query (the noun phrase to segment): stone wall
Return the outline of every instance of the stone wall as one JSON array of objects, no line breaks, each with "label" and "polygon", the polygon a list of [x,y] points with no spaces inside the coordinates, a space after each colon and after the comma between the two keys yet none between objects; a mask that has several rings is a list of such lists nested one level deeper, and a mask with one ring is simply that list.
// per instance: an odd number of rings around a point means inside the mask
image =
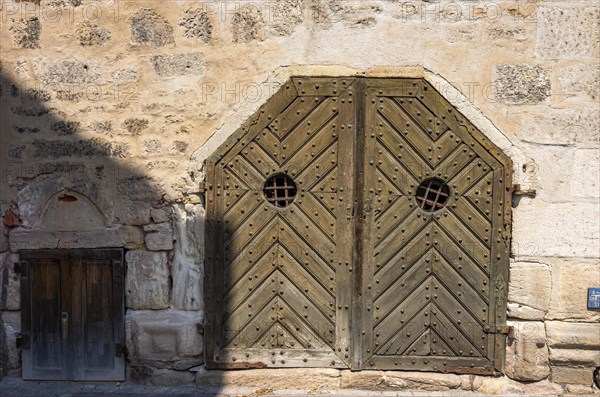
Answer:
[{"label": "stone wall", "polygon": [[[13,335],[19,330],[18,280],[11,267],[19,248],[35,248],[119,246],[127,248],[127,340],[132,379],[145,379],[171,370],[186,370],[202,364],[204,210],[199,185],[203,178],[202,161],[292,74],[425,76],[479,126],[514,160],[514,182],[537,190],[537,198],[515,199],[513,217],[513,256],[510,272],[509,315],[516,334],[507,347],[506,376],[520,382],[548,380],[581,391],[591,391],[593,368],[600,366],[600,312],[586,309],[586,287],[600,285],[599,126],[600,67],[599,8],[596,1],[388,1],[314,0],[224,1],[159,1],[23,0],[1,2],[0,57],[1,120],[0,247],[2,293],[0,297],[0,356],[4,372],[20,365]],[[51,199],[62,192],[73,192],[90,201],[102,220],[89,231],[83,219],[71,219],[68,226],[42,221]],[[178,380],[191,380],[192,376],[184,371]]]}]

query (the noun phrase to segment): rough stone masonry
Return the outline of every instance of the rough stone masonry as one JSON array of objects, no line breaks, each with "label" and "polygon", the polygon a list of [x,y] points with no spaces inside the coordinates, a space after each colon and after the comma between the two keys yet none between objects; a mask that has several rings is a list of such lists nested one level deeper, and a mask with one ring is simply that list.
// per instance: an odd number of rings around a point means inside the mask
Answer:
[{"label": "rough stone masonry", "polygon": [[[129,376],[141,382],[174,383],[211,380],[203,371],[204,245],[203,160],[261,105],[291,75],[329,75],[428,76],[449,100],[465,105],[480,122],[501,130],[503,147],[514,163],[513,182],[538,191],[535,199],[524,197],[514,202],[508,314],[516,335],[508,342],[505,379],[440,374],[305,372],[306,382],[336,381],[338,385],[436,390],[464,389],[490,393],[599,393],[591,376],[600,363],[600,312],[586,309],[586,288],[600,286],[600,101],[600,8],[596,1],[437,1],[339,0],[175,1],[9,0],[1,3],[0,54],[1,101],[0,262],[0,359],[2,375],[21,366],[14,335],[20,330],[19,282],[13,268],[18,249],[124,247],[127,251],[126,324]],[[78,193],[80,199],[67,224],[46,208],[50,198],[66,190]],[[253,385],[265,374],[247,375],[245,382],[226,372],[221,378]]]}]

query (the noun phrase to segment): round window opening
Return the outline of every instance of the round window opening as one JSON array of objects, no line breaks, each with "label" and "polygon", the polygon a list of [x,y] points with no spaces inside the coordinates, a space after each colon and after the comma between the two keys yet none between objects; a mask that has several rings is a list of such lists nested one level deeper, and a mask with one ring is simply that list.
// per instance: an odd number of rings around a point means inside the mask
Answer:
[{"label": "round window opening", "polygon": [[296,184],[287,174],[279,173],[270,176],[266,181],[263,190],[265,197],[270,204],[276,207],[281,208],[287,207],[293,202],[297,192]]},{"label": "round window opening", "polygon": [[420,208],[427,212],[433,212],[442,209],[448,202],[450,194],[450,188],[443,180],[435,178],[431,178],[423,181],[416,190],[416,199]]}]

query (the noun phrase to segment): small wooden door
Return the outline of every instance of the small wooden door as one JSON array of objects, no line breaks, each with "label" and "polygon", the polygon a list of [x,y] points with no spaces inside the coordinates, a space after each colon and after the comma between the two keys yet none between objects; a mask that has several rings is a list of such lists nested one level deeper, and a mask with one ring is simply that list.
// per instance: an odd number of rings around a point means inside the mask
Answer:
[{"label": "small wooden door", "polygon": [[91,249],[87,250],[28,250],[20,252],[22,315],[22,338],[23,380],[124,380],[124,331],[123,254],[122,249]]}]

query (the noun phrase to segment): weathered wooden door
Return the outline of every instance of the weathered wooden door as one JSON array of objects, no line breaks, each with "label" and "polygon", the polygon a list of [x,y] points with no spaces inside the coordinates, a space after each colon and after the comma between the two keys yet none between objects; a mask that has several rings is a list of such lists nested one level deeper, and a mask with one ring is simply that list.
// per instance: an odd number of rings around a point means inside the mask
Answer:
[{"label": "weathered wooden door", "polygon": [[122,249],[95,249],[91,250],[29,250],[20,252],[22,313],[22,341],[23,378],[39,380],[124,380],[124,307]]},{"label": "weathered wooden door", "polygon": [[348,243],[352,235],[352,157],[354,109],[352,87],[353,79],[296,79],[276,93],[267,106],[245,125],[238,135],[229,140],[208,164],[208,226],[208,259],[210,264],[208,290],[207,366],[214,368],[236,368],[270,366],[347,366],[349,358],[350,269],[352,252]]},{"label": "weathered wooden door", "polygon": [[364,368],[448,371],[459,372],[490,372],[501,368],[505,346],[503,337],[496,326],[505,323],[509,240],[511,168],[508,160],[428,83],[421,80],[372,80],[366,83],[366,115],[363,205],[364,234],[361,238],[363,275],[362,354]]},{"label": "weathered wooden door", "polygon": [[214,368],[241,368],[271,366],[328,366],[357,369],[403,369],[485,373],[501,370],[504,347],[503,327],[505,315],[510,216],[510,161],[423,79],[293,78],[207,161],[208,277],[207,366]]}]

